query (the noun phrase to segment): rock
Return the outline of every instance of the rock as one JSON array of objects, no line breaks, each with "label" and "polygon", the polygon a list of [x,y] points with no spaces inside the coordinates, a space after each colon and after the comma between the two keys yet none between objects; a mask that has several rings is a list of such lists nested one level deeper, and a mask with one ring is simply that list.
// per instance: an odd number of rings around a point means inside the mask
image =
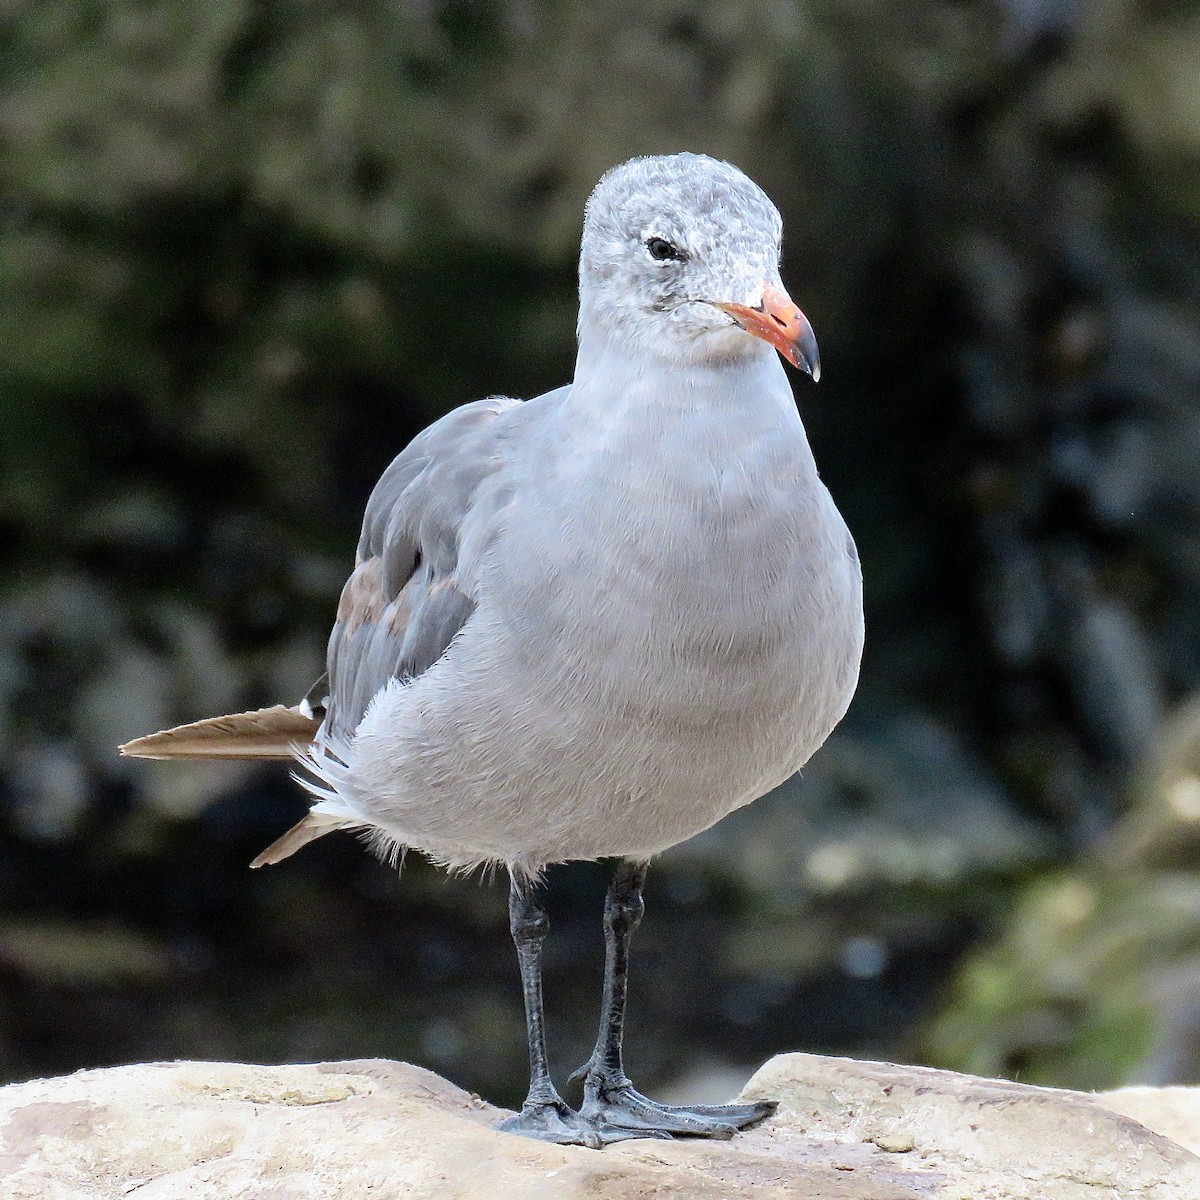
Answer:
[{"label": "rock", "polygon": [[[1115,1195],[1181,1200],[1200,1193],[1200,1159],[1155,1127],[1195,1142],[1200,1135],[1198,1089],[1149,1089],[1102,1098],[975,1078],[930,1069],[794,1054],[771,1059],[750,1082],[743,1094],[780,1099],[777,1116],[728,1143],[637,1140],[598,1151],[526,1141],[491,1129],[501,1112],[424,1069],[383,1060],[275,1067],[209,1063],[163,1063],[89,1071],[0,1088],[0,1180],[13,1200],[170,1200],[269,1196],[274,1200],[343,1196],[470,1198],[618,1198],[822,1196],[823,1200],[1027,1200],[1110,1200]],[[1123,1110],[1141,1114],[1154,1128],[1139,1123]]]},{"label": "rock", "polygon": [[900,1134],[891,1134],[875,1135],[868,1140],[880,1149],[889,1153],[907,1153],[912,1151],[915,1147],[914,1139],[911,1134],[902,1133]]},{"label": "rock", "polygon": [[1200,1154],[1200,1088],[1176,1086],[1160,1087],[1133,1086],[1119,1089],[1104,1094],[1102,1102],[1107,1106],[1170,1138],[1196,1154]]}]

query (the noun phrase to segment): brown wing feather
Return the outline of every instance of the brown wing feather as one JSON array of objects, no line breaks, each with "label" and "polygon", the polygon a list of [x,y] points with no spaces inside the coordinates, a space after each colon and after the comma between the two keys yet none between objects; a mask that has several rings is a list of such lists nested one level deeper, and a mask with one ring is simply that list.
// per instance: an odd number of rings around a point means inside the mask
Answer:
[{"label": "brown wing feather", "polygon": [[137,738],[120,746],[119,751],[122,756],[152,759],[220,759],[243,760],[293,758],[297,749],[310,745],[320,725],[318,719],[295,708],[278,705],[269,708],[201,720]]}]

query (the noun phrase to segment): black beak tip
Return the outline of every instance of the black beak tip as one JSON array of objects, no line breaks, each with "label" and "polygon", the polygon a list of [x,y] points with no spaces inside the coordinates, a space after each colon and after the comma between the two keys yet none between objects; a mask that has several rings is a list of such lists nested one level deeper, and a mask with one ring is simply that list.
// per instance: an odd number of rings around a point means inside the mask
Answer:
[{"label": "black beak tip", "polygon": [[795,347],[798,361],[796,365],[812,378],[814,382],[819,382],[821,374],[820,356],[815,336],[810,329],[805,331],[797,341]]}]

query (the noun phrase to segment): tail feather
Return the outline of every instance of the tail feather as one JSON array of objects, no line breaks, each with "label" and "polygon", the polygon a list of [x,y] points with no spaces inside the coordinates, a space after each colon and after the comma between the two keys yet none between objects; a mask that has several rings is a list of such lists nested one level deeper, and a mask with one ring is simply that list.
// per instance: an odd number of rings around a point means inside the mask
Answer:
[{"label": "tail feather", "polygon": [[339,829],[362,829],[365,823],[345,808],[336,788],[348,770],[330,746],[313,746],[321,724],[308,698],[293,708],[279,705],[264,709],[201,720],[139,738],[118,747],[123,756],[151,759],[223,760],[294,759],[317,777],[295,776],[317,801],[313,809],[251,862],[253,868],[278,863],[317,838]]},{"label": "tail feather", "polygon": [[235,760],[292,759],[310,745],[322,722],[301,706],[291,707],[277,706],[197,721],[135,739],[118,747],[121,755],[149,759],[216,759]]},{"label": "tail feather", "polygon": [[290,856],[310,842],[338,829],[351,829],[357,827],[354,823],[318,810],[312,810],[294,826],[269,846],[250,863],[251,868],[259,868],[265,865],[273,865]]}]

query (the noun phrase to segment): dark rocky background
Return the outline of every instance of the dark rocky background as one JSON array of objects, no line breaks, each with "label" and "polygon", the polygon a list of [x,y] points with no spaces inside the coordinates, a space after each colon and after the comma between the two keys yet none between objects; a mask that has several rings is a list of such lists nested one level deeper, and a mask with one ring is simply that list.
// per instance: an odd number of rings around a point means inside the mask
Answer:
[{"label": "dark rocky background", "polygon": [[[525,1049],[502,885],[450,880],[412,860],[399,881],[345,836],[315,845],[281,868],[250,874],[245,864],[304,808],[283,770],[120,762],[117,742],[183,720],[300,696],[319,672],[324,638],[371,482],[409,437],[445,409],[487,393],[530,395],[569,379],[573,354],[574,266],[583,198],[605,168],[635,153],[693,149],[732,159],[765,185],[788,224],[784,278],[820,333],[825,380],[797,392],[824,473],[859,540],[868,584],[869,643],[859,700],[803,778],[668,856],[653,872],[637,954],[629,1051],[645,1088],[710,1089],[774,1050],[807,1049],[895,1057],[1074,1086],[1200,1078],[1200,716],[1185,705],[1200,677],[1200,7],[1184,0],[751,0],[573,4],[534,0],[166,3],[17,0],[0,7],[0,1071],[5,1080],[147,1058],[410,1058],[503,1102],[521,1097]],[[579,864],[551,872],[548,995],[555,1064],[565,1071],[588,1053],[597,1001],[603,868]]]}]

